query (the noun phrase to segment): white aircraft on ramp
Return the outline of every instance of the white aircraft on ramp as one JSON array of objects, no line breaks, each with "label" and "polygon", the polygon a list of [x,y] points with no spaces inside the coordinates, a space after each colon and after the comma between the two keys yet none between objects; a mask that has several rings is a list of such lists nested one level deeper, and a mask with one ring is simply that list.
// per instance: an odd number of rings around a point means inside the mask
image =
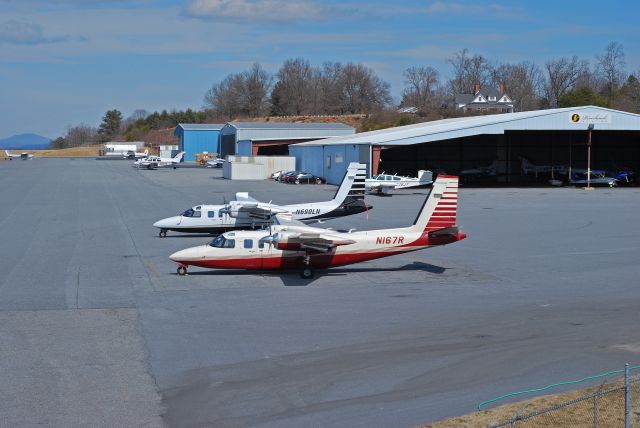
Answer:
[{"label": "white aircraft on ramp", "polygon": [[301,277],[307,279],[314,277],[314,269],[341,266],[452,243],[466,238],[456,224],[458,185],[458,177],[439,175],[413,225],[409,227],[355,232],[347,232],[311,227],[296,221],[271,226],[269,230],[228,232],[218,236],[208,244],[190,248],[171,254],[170,259],[180,264],[176,272],[180,275],[185,275],[189,266],[220,269],[244,269],[263,270],[300,269]]},{"label": "white aircraft on ramp", "polygon": [[33,159],[34,155],[31,153],[23,152],[20,154],[12,154],[7,150],[5,150],[5,159],[14,160],[12,159],[17,159],[28,160]]},{"label": "white aircraft on ramp", "polygon": [[173,158],[169,158],[154,156],[150,156],[136,160],[132,166],[139,168],[152,169],[156,169],[162,167],[167,167],[172,166],[175,170],[181,161],[185,153],[184,151],[178,153]]},{"label": "white aircraft on ramp", "polygon": [[432,172],[425,170],[418,170],[418,177],[411,177],[394,175],[382,173],[375,176],[365,181],[366,190],[371,193],[384,194],[388,194],[391,189],[401,189],[415,187],[426,186],[433,183]]},{"label": "white aircraft on ramp", "polygon": [[219,234],[230,230],[247,229],[256,229],[266,227],[273,223],[273,215],[284,213],[290,213],[294,219],[308,223],[365,212],[372,207],[365,205],[364,196],[364,182],[366,175],[366,165],[352,162],[349,166],[341,184],[332,200],[323,202],[297,204],[291,205],[275,205],[258,201],[248,196],[247,192],[236,193],[236,200],[223,205],[199,205],[188,209],[180,215],[157,221],[153,226],[160,229],[159,236],[166,237],[167,231],[173,231],[189,233],[202,233]]},{"label": "white aircraft on ramp", "polygon": [[137,152],[132,150],[124,153],[121,155],[126,159],[136,159],[145,158],[149,156],[149,152],[146,148],[144,152]]}]

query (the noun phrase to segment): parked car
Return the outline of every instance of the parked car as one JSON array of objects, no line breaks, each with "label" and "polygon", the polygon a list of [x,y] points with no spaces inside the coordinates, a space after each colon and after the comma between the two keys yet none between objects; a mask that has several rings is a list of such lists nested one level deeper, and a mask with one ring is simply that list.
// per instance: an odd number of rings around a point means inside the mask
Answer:
[{"label": "parked car", "polygon": [[287,181],[288,183],[303,184],[321,184],[325,183],[325,179],[321,177],[308,173],[304,172],[300,172],[300,173],[289,176]]},{"label": "parked car", "polygon": [[205,165],[209,168],[222,168],[224,164],[225,160],[221,158],[216,157],[211,160],[206,161]]},{"label": "parked car", "polygon": [[299,171],[289,171],[282,174],[280,175],[278,179],[278,181],[283,182],[288,182],[290,177],[291,177],[300,173]]}]

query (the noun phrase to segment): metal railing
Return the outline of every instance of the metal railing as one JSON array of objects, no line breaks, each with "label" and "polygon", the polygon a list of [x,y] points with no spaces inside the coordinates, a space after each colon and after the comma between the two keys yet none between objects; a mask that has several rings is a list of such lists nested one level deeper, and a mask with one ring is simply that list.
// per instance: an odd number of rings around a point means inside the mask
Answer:
[{"label": "metal railing", "polygon": [[618,427],[623,428],[640,427],[640,375],[632,376],[630,371],[640,369],[640,366],[630,366],[625,363],[625,369],[608,372],[600,375],[591,376],[575,381],[563,382],[536,389],[514,392],[478,404],[478,410],[487,405],[508,397],[550,389],[557,386],[575,384],[589,380],[624,373],[624,380],[608,384],[604,382],[592,392],[588,392],[576,398],[538,410],[520,414],[515,414],[509,419],[489,426],[488,428],[515,427],[524,428],[551,427],[576,427],[613,428]]}]

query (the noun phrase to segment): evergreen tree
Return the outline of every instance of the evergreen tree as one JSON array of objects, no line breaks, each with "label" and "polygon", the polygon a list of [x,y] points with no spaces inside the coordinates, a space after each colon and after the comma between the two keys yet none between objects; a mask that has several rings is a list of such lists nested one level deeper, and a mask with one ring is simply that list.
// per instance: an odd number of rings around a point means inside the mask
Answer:
[{"label": "evergreen tree", "polygon": [[109,141],[118,135],[119,135],[122,123],[122,113],[116,109],[106,112],[102,119],[102,122],[99,127],[98,132],[100,135],[102,141]]}]

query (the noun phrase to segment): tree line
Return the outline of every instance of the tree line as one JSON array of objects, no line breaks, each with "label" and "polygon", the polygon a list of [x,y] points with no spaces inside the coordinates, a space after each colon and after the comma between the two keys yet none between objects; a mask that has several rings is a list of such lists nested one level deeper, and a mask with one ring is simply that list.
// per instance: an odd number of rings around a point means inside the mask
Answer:
[{"label": "tree line", "polygon": [[[390,92],[390,85],[377,75],[373,69],[358,63],[327,62],[317,67],[304,58],[287,59],[273,75],[255,62],[248,70],[230,74],[212,86],[205,94],[202,110],[149,112],[137,110],[125,120],[118,110],[107,111],[98,129],[84,124],[68,128],[66,135],[55,140],[53,146],[66,147],[115,139],[140,140],[150,130],[171,127],[181,123],[225,122],[236,119],[271,116],[332,115],[359,114],[369,115],[363,128],[370,129],[462,115],[452,103],[456,94],[473,93],[476,83],[482,88],[503,86],[507,94],[514,100],[514,111],[522,111],[583,105],[598,105],[640,114],[640,71],[627,72],[623,45],[612,41],[602,53],[589,60],[574,56],[549,59],[542,67],[531,61],[515,63],[500,63],[464,48],[446,60],[450,69],[450,78],[445,80],[436,68],[426,65],[408,67],[403,73],[403,88],[400,101],[394,100]],[[396,112],[398,107],[415,107],[418,114],[410,118],[403,117]]]}]

